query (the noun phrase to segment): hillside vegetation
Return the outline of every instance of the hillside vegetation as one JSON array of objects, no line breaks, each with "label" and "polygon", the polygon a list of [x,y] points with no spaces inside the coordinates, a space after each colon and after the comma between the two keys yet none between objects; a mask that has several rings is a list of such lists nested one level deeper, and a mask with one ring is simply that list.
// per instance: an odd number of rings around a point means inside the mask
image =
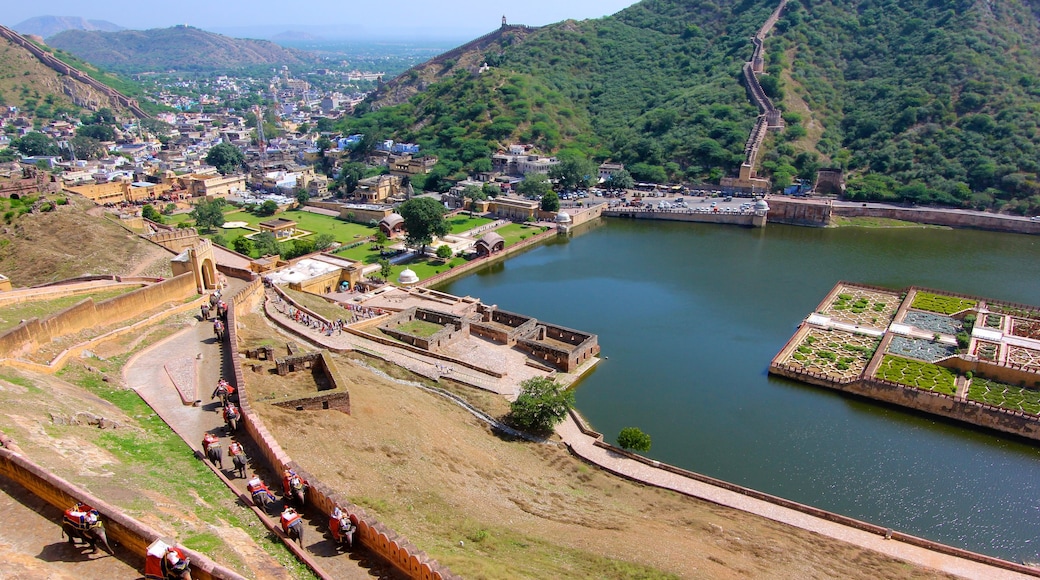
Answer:
[{"label": "hillside vegetation", "polygon": [[77,16],[55,16],[49,15],[30,18],[10,27],[20,33],[35,35],[45,38],[69,29],[82,30],[95,30],[111,32],[123,30],[122,26],[103,20],[88,19]]},{"label": "hillside vegetation", "polygon": [[[767,41],[767,74],[762,77],[763,87],[784,111],[789,129],[768,141],[761,169],[780,187],[799,177],[811,179],[820,166],[839,166],[850,172],[849,193],[852,198],[900,200],[1037,212],[1040,208],[1037,150],[1037,113],[1040,106],[1040,64],[1035,46],[1040,36],[1032,2],[893,0],[794,0]],[[450,176],[484,168],[483,153],[510,142],[530,143],[549,153],[571,147],[596,160],[611,159],[625,163],[637,179],[713,180],[736,172],[756,113],[739,81],[741,64],[752,56],[750,38],[777,5],[777,0],[645,0],[611,17],[591,21],[558,23],[533,31],[521,40],[508,33],[489,49],[442,62],[433,62],[394,81],[398,94],[408,85],[421,90],[403,104],[381,107],[386,101],[375,100],[342,128],[417,143],[448,162],[439,172]],[[487,62],[492,70],[476,75],[478,62]]]},{"label": "hillside vegetation", "polygon": [[280,64],[285,65],[317,62],[313,56],[303,51],[281,47],[271,41],[232,38],[186,26],[143,31],[129,30],[110,32],[67,30],[48,39],[48,44],[96,65],[119,72],[136,72],[160,70],[224,70],[256,65]]}]

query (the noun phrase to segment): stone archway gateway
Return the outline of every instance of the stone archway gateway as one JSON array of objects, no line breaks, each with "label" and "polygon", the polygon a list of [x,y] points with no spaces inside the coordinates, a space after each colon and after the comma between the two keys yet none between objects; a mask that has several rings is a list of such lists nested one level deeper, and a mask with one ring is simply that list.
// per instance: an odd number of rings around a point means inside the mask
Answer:
[{"label": "stone archway gateway", "polygon": [[215,264],[216,264],[211,241],[207,239],[202,239],[170,260],[174,276],[191,271],[194,275],[197,289],[200,293],[218,288],[218,277]]}]

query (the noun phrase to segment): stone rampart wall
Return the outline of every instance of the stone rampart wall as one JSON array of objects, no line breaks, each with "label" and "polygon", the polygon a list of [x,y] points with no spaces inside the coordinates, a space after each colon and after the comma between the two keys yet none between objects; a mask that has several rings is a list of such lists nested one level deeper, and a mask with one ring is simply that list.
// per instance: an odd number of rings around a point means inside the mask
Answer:
[{"label": "stone rampart wall", "polygon": [[275,406],[303,411],[304,410],[336,410],[350,415],[350,402],[349,393],[341,392],[340,393],[324,394],[281,402],[273,403]]},{"label": "stone rampart wall", "polygon": [[648,210],[637,208],[617,208],[602,210],[602,216],[610,217],[655,220],[661,220],[706,223],[717,223],[753,227],[754,215],[750,213],[746,214],[701,213],[696,213],[683,210],[670,211],[666,210]]},{"label": "stone rampart wall", "polygon": [[[348,513],[357,526],[359,541],[378,557],[391,564],[410,577],[419,580],[446,580],[458,578],[445,567],[439,564],[357,506],[338,494],[330,487],[296,465],[280,446],[275,438],[267,429],[251,406],[248,387],[241,364],[235,359],[233,366],[235,382],[239,389],[241,409],[243,413],[245,429],[260,450],[263,459],[274,473],[281,473],[285,467],[292,467],[311,483],[311,490],[307,497],[307,504],[328,515],[337,504]],[[229,304],[228,317],[228,338],[232,352],[237,351],[237,312],[263,299],[263,287],[258,279],[233,297]]]},{"label": "stone rampart wall", "polygon": [[[972,213],[960,213],[955,211],[932,208],[841,206],[834,206],[833,215],[845,217],[867,217],[892,219],[952,227],[1040,235],[1040,221],[1032,221],[1017,219],[1011,219],[1007,216]],[[774,200],[770,200],[771,206]]]},{"label": "stone rampart wall", "polygon": [[[108,538],[134,554],[140,555],[140,563],[142,570],[147,548],[154,541],[161,538],[160,533],[125,514],[118,508],[50,473],[26,458],[5,448],[0,448],[0,474],[20,485],[50,505],[62,511],[80,500],[98,509],[105,524]],[[191,577],[201,580],[246,580],[243,576],[215,563],[202,554],[178,545],[190,559],[192,564]],[[59,524],[55,521],[55,538],[58,534]]]},{"label": "stone rampart wall", "polygon": [[794,225],[824,227],[832,224],[832,208],[830,204],[824,202],[806,203],[782,198],[770,197],[768,203],[770,207],[767,217],[770,223],[776,223]]},{"label": "stone rampart wall", "polygon": [[0,336],[0,358],[15,358],[59,337],[78,332],[86,328],[102,326],[130,319],[167,303],[182,300],[196,294],[195,280],[191,273],[187,273],[96,304],[90,297],[45,319],[30,319]]}]

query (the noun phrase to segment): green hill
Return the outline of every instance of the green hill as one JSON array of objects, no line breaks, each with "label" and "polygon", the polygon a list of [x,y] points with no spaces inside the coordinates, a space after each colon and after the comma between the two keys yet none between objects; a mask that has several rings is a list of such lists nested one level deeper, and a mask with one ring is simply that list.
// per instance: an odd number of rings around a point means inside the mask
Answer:
[{"label": "green hill", "polygon": [[316,58],[304,51],[283,48],[270,41],[231,38],[186,26],[143,31],[129,30],[110,32],[68,30],[47,39],[49,45],[63,50],[79,58],[104,68],[121,72],[135,72],[161,70],[224,70],[259,65],[292,65],[316,62]]},{"label": "green hill", "polygon": [[[1040,210],[1037,113],[1040,108],[1040,62],[1035,46],[1040,39],[1035,2],[968,0],[941,3],[925,0],[798,0],[790,2],[766,45],[768,73],[761,84],[784,112],[789,130],[768,138],[759,168],[780,186],[797,177],[811,178],[820,166],[840,166],[848,171],[850,196],[859,199],[894,199],[1034,212]],[[575,147],[596,160],[609,158],[626,164],[638,179],[712,180],[737,171],[756,112],[739,81],[741,66],[752,54],[750,38],[777,5],[777,0],[645,0],[609,18],[581,22],[567,21],[519,34],[503,30],[493,45],[420,66],[388,84],[345,128],[418,143],[449,162],[441,172],[454,173],[483,167],[483,153],[508,142],[529,142],[549,151]],[[476,67],[485,60],[492,68],[477,76]]]}]

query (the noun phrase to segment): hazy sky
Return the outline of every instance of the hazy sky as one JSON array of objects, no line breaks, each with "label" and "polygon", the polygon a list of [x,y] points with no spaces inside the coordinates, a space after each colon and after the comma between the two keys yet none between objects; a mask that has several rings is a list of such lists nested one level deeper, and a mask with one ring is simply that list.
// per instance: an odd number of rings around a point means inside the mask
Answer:
[{"label": "hazy sky", "polygon": [[596,18],[612,14],[632,4],[636,0],[529,0],[508,3],[483,0],[393,0],[389,1],[317,0],[290,2],[267,0],[184,0],[173,2],[135,2],[111,0],[49,0],[42,4],[31,2],[10,2],[0,14],[2,24],[12,26],[36,15],[79,16],[89,19],[106,20],[124,27],[136,29],[159,28],[183,24],[211,30],[257,29],[273,34],[286,30],[317,31],[324,35],[348,36],[355,33],[371,36],[401,36],[401,32],[435,38],[479,35],[497,28],[504,14],[510,23],[534,25],[542,25],[567,19]]}]

